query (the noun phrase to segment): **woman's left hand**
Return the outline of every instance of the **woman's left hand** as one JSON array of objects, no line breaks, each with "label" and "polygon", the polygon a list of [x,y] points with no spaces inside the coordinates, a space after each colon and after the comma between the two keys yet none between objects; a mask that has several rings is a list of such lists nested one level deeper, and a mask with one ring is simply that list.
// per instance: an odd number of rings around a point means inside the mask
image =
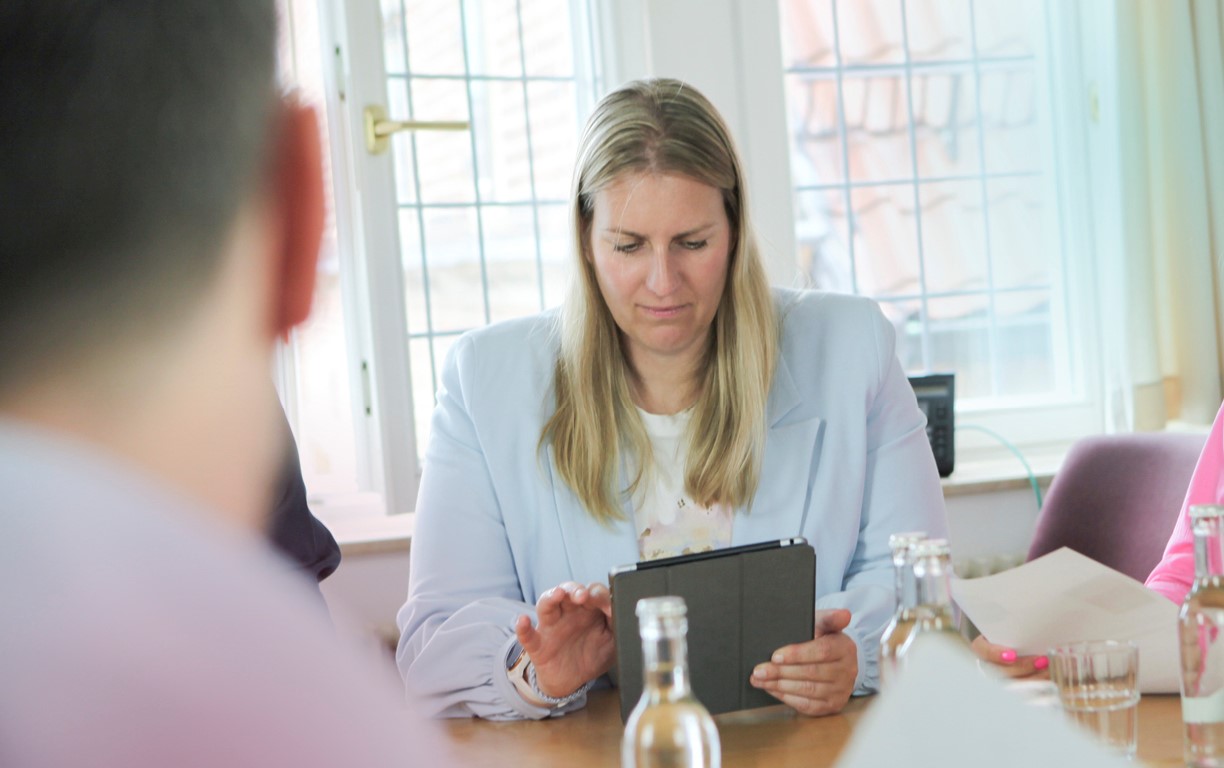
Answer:
[{"label": "woman's left hand", "polygon": [[856,643],[842,632],[850,622],[851,613],[843,609],[815,611],[815,638],[807,642],[785,646],[775,651],[771,661],[756,666],[750,682],[804,715],[818,716],[836,713],[844,707],[853,691],[858,669]]}]

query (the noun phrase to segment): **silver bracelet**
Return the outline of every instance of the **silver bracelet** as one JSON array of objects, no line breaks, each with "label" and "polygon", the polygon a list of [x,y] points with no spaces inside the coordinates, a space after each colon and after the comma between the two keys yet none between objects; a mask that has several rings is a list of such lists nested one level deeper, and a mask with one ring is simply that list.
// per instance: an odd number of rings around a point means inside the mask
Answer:
[{"label": "silver bracelet", "polygon": [[535,696],[552,707],[557,708],[570,704],[588,692],[593,685],[594,681],[588,681],[572,693],[562,697],[553,697],[541,691],[538,685],[534,663],[527,661],[526,678]]}]

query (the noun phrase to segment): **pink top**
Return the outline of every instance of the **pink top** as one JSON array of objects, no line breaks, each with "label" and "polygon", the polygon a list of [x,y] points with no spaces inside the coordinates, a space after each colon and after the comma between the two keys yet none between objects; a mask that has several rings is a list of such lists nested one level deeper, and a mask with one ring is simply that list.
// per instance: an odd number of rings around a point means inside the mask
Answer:
[{"label": "pink top", "polygon": [[1193,535],[1189,515],[1190,505],[1224,503],[1224,406],[1217,416],[1193,474],[1181,512],[1161,560],[1146,580],[1147,587],[1180,604],[1189,592],[1195,575]]}]

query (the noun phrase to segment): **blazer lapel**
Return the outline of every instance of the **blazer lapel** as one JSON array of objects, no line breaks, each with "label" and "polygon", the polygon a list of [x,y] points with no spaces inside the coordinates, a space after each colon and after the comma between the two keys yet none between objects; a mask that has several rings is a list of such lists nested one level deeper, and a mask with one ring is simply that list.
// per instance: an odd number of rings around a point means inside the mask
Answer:
[{"label": "blazer lapel", "polygon": [[824,420],[803,408],[804,402],[784,360],[780,359],[767,406],[768,429],[760,476],[760,483],[750,510],[740,510],[735,519],[733,531],[733,544],[737,545],[803,535],[810,498],[811,483],[817,461]]},{"label": "blazer lapel", "polygon": [[550,450],[548,463],[553,490],[556,512],[571,576],[577,582],[587,584],[598,581],[607,584],[609,568],[637,562],[639,558],[636,535],[630,509],[624,518],[605,525],[595,520],[581,504],[571,488],[563,480],[557,470]]}]

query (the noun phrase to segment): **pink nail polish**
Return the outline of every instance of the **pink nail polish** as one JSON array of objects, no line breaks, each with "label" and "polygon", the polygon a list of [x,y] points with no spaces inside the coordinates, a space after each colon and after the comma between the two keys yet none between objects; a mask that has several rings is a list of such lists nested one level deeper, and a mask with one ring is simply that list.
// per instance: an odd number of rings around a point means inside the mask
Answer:
[{"label": "pink nail polish", "polygon": [[1038,670],[1043,670],[1047,668],[1049,664],[1048,658],[1045,656],[1041,656],[1036,659],[1034,663],[1034,668]]},{"label": "pink nail polish", "polygon": [[1017,653],[1013,650],[1004,650],[1000,655],[1001,660],[1006,663],[1013,663],[1017,658]]}]

